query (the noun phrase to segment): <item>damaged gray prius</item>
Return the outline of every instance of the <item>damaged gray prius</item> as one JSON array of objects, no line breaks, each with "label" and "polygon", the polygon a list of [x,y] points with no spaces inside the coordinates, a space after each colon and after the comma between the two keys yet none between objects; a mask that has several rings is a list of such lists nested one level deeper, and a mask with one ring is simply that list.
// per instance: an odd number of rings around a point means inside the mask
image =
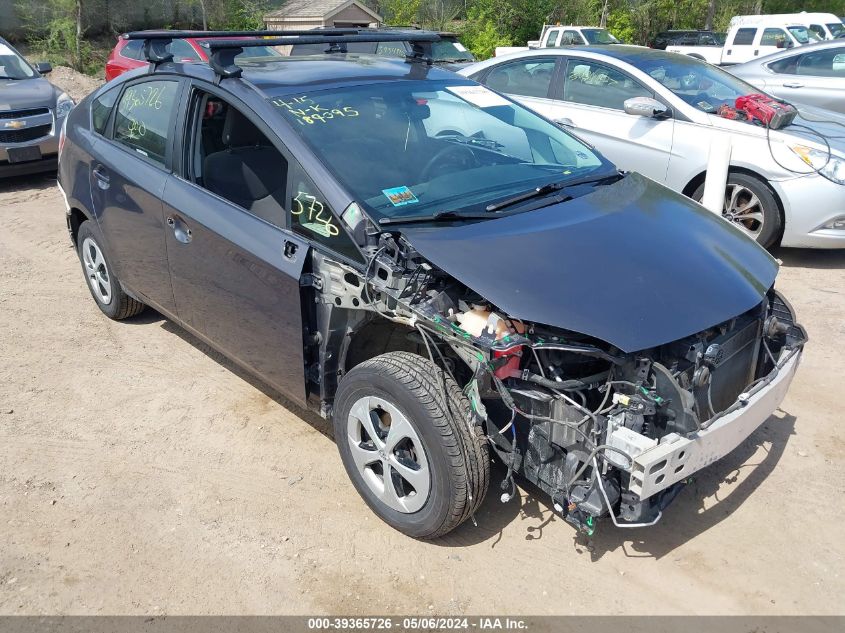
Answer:
[{"label": "damaged gray prius", "polygon": [[[766,251],[730,224],[686,198],[635,173],[621,173],[595,149],[499,93],[431,65],[425,50],[437,34],[412,33],[414,52],[405,60],[346,53],[349,41],[390,41],[394,34],[326,30],[267,39],[209,39],[210,65],[173,63],[168,38],[215,34],[129,34],[143,40],[150,67],[127,73],[91,95],[70,114],[63,139],[59,180],[66,198],[68,227],[93,298],[106,316],[122,320],[150,305],[288,397],[332,420],[342,461],[361,498],[389,525],[418,539],[443,536],[475,513],[487,492],[492,458],[503,463],[502,500],[513,497],[516,477],[524,477],[550,496],[555,511],[586,534],[607,516],[619,527],[653,525],[693,474],[733,450],[776,410],[794,376],[806,337],[789,304],[773,289],[778,266]],[[325,56],[248,59],[249,46],[325,42]]]}]

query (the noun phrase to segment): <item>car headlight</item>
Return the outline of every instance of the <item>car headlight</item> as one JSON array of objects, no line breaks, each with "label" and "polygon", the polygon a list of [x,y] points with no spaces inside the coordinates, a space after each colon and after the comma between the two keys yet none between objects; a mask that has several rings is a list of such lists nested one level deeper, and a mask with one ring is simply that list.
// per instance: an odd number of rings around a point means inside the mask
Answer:
[{"label": "car headlight", "polygon": [[56,118],[60,119],[68,115],[75,105],[73,100],[67,93],[63,93],[57,98],[56,111]]},{"label": "car headlight", "polygon": [[802,159],[807,165],[811,167],[821,175],[831,181],[841,185],[845,185],[845,159],[838,157],[827,151],[812,148],[802,145],[793,145],[789,148]]}]

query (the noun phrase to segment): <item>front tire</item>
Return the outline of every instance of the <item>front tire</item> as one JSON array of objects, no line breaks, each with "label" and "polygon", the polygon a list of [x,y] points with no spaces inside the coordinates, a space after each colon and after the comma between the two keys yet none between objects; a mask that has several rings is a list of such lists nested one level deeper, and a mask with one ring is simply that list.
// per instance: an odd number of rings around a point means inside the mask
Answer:
[{"label": "front tire", "polygon": [[[452,379],[428,359],[408,352],[391,352],[366,361],[355,367],[342,379],[336,394],[333,421],[336,441],[346,471],[362,498],[379,517],[394,528],[414,538],[433,539],[444,535],[462,523],[478,509],[488,488],[490,462],[488,448],[480,428],[473,423],[469,402]],[[444,401],[444,379],[448,402]]]},{"label": "front tire", "polygon": [[[727,180],[724,205],[722,216],[764,247],[769,248],[776,244],[782,233],[782,219],[779,206],[771,190],[765,182],[758,178],[744,173],[730,172]],[[700,202],[704,193],[704,182],[693,193],[693,199]]]},{"label": "front tire", "polygon": [[124,292],[116,275],[102,248],[102,237],[100,231],[91,220],[82,223],[77,233],[78,254],[87,283],[90,292],[97,305],[104,314],[113,320],[122,320],[136,315],[144,310],[145,305],[129,296]]}]

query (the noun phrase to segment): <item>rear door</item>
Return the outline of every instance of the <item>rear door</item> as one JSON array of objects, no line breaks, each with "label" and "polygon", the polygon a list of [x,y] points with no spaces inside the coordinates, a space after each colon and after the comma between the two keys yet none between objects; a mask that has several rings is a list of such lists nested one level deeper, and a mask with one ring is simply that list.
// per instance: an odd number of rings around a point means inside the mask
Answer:
[{"label": "rear door", "polygon": [[285,228],[285,209],[291,205],[288,184],[290,159],[279,146],[273,144],[271,130],[243,104],[210,86],[194,87],[185,114],[184,153],[180,152],[180,170],[168,179],[164,193],[167,249],[178,314],[184,324],[220,351],[298,403],[305,405],[302,316],[300,301],[300,280],[309,250],[309,242]]},{"label": "rear door", "polygon": [[180,104],[182,83],[178,78],[154,75],[128,83],[122,91],[105,137],[98,140],[93,147],[90,177],[94,211],[118,276],[123,284],[146,303],[169,314],[176,313],[167,261],[164,224],[161,198],[172,164],[173,154],[172,141],[177,112]]},{"label": "rear door", "polygon": [[842,47],[827,48],[794,55],[768,64],[768,68],[773,74],[766,78],[766,90],[781,98],[845,113],[845,42]]}]

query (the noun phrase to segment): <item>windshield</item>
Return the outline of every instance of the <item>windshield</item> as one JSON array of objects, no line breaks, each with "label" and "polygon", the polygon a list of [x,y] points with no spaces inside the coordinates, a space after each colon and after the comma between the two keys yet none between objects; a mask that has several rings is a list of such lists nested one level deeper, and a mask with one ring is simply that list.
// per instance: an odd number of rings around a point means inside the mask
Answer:
[{"label": "windshield", "polygon": [[584,37],[585,37],[589,44],[599,45],[606,44],[618,44],[621,42],[605,29],[593,28],[587,28],[581,30]]},{"label": "windshield", "polygon": [[354,197],[377,217],[422,216],[445,211],[484,211],[487,204],[546,184],[583,178],[589,174],[614,173],[614,167],[594,151],[553,124],[482,86],[455,81],[406,81],[345,87],[269,99]]},{"label": "windshield", "polygon": [[831,33],[834,39],[838,37],[845,32],[845,26],[841,23],[831,23],[826,25]]},{"label": "windshield", "polygon": [[787,28],[796,40],[801,44],[805,44],[811,42],[821,41],[821,38],[805,26],[788,26]]},{"label": "windshield", "polygon": [[0,41],[0,79],[27,79],[36,77],[37,73],[15,50]]},{"label": "windshield", "polygon": [[754,93],[759,90],[721,69],[705,62],[686,56],[674,56],[671,58],[644,60],[637,63],[638,68],[648,74],[675,94],[679,98],[696,108],[708,113],[715,113],[722,104],[733,106],[737,97]]}]

